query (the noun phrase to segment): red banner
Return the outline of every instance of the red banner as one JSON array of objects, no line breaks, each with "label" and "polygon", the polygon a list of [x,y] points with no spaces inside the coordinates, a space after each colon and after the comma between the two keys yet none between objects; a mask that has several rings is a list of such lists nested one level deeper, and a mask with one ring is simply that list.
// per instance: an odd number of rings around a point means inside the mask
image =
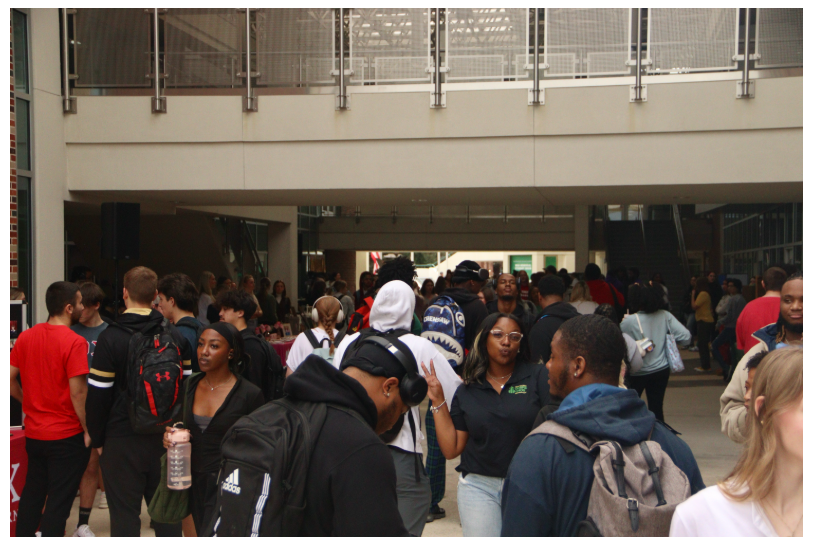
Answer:
[{"label": "red banner", "polygon": [[20,498],[25,482],[27,471],[27,457],[25,449],[25,439],[24,430],[20,429],[12,429],[10,443],[10,465],[11,469],[10,476],[10,536],[14,537],[16,534],[17,516]]}]

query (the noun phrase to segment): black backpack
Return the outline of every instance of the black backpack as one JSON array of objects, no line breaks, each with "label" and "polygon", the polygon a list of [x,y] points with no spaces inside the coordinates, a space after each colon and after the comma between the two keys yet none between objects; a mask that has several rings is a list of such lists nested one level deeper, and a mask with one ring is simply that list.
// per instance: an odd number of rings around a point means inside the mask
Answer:
[{"label": "black backpack", "polygon": [[[251,337],[246,337],[244,341],[255,340],[261,343],[264,354],[263,367],[261,378],[260,387],[266,401],[272,401],[283,397],[283,386],[285,379],[286,371],[279,356],[268,342],[253,334]],[[252,359],[249,363],[256,363]]]},{"label": "black backpack", "polygon": [[369,426],[357,412],[336,405],[298,401],[284,398],[267,404],[237,421],[221,441],[222,460],[217,482],[218,491],[213,515],[200,536],[257,536],[270,537],[297,536],[301,531],[306,505],[306,483],[314,445],[325,421],[328,408],[334,408],[348,413]]},{"label": "black backpack", "polygon": [[166,425],[172,424],[172,420],[178,417],[182,406],[179,400],[179,390],[183,377],[183,362],[180,348],[170,325],[153,328],[158,332],[145,334],[117,324],[113,324],[131,333],[128,349],[126,385],[128,412],[133,431],[140,434],[163,433]]}]

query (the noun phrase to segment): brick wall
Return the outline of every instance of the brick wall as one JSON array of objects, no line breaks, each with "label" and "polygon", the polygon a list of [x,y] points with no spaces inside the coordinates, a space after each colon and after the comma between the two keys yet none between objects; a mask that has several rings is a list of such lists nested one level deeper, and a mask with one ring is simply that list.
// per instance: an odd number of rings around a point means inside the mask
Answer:
[{"label": "brick wall", "polygon": [[10,80],[10,286],[15,288],[18,284],[18,269],[17,254],[18,250],[17,237],[17,186],[16,163],[16,134],[14,90],[14,62],[13,39],[13,24],[10,16],[10,71],[11,75]]},{"label": "brick wall", "polygon": [[336,271],[340,272],[342,278],[348,285],[348,292],[354,292],[357,288],[356,283],[358,279],[356,275],[356,251],[331,250],[324,250],[326,272],[330,274]]}]

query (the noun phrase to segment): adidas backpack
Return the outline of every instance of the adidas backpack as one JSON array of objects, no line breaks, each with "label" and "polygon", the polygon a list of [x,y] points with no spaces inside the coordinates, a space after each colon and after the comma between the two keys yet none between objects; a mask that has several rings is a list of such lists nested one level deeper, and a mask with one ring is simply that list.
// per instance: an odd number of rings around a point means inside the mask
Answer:
[{"label": "adidas backpack", "polygon": [[315,443],[325,421],[328,408],[334,408],[348,413],[367,425],[359,414],[343,407],[328,404],[297,401],[284,398],[267,404],[238,420],[227,433],[221,443],[221,465],[217,481],[217,495],[213,514],[200,536],[230,537],[235,536],[297,536],[301,530],[306,506],[306,484],[310,461]]},{"label": "adidas backpack", "polygon": [[462,364],[466,356],[465,345],[465,317],[459,305],[450,296],[442,295],[434,300],[424,313],[421,336],[431,342],[445,357],[454,368]]},{"label": "adidas backpack", "polygon": [[142,434],[163,433],[166,425],[172,424],[172,420],[179,416],[182,406],[179,397],[179,390],[183,376],[182,356],[171,326],[159,328],[157,334],[146,334],[119,326],[132,334],[128,347],[127,376],[127,400],[129,417],[134,432]]},{"label": "adidas backpack", "polygon": [[529,434],[545,433],[554,436],[567,453],[575,453],[576,447],[595,456],[593,469],[594,475],[589,501],[587,518],[578,525],[577,536],[629,537],[634,536],[665,537],[669,535],[671,522],[676,506],[689,498],[691,494],[690,482],[684,472],[678,468],[657,442],[646,440],[632,446],[624,447],[613,441],[596,441],[585,434],[576,434],[569,428],[550,420],[545,422]]}]

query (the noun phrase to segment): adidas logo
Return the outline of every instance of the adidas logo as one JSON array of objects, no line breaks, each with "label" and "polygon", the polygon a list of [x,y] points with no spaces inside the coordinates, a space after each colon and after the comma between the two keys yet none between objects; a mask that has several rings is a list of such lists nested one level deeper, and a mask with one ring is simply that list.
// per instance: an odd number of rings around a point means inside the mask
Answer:
[{"label": "adidas logo", "polygon": [[240,495],[241,489],[239,483],[239,469],[235,469],[222,483],[222,490],[230,492],[236,495]]}]

